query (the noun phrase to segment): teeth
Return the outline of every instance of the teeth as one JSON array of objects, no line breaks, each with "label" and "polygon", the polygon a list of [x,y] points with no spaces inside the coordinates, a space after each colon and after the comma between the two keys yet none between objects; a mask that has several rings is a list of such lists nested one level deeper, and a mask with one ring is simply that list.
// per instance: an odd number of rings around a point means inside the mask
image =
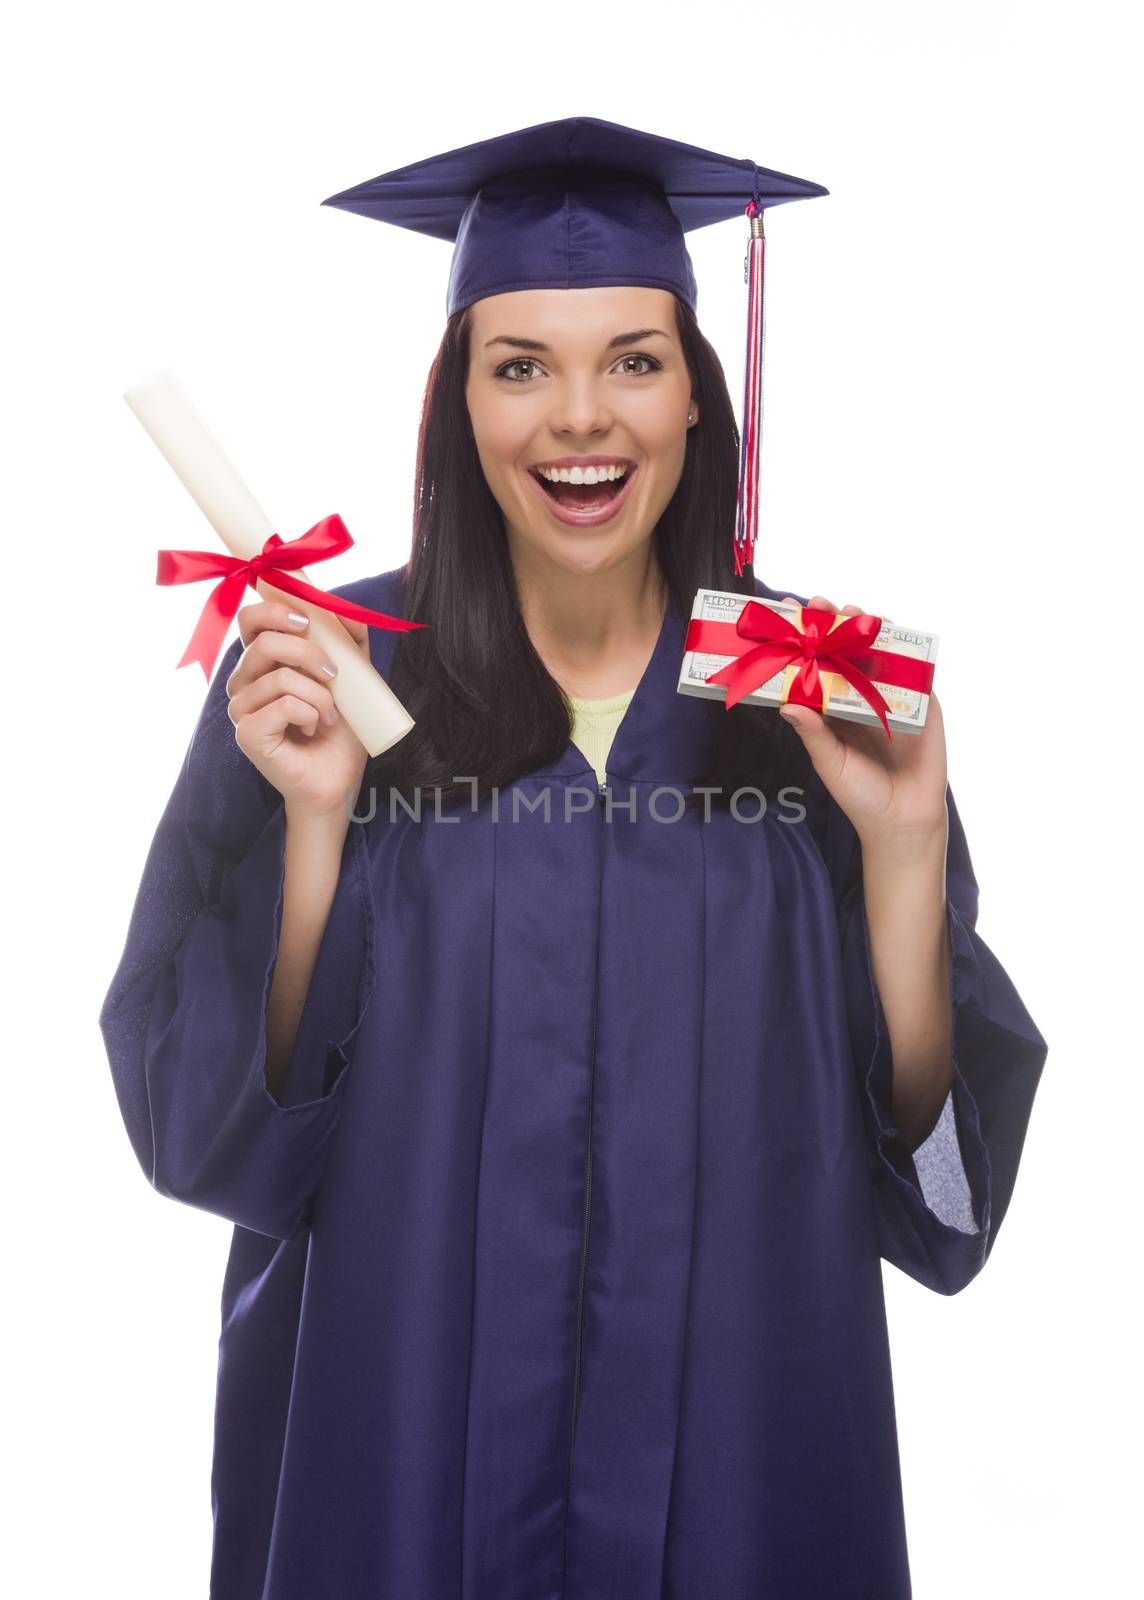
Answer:
[{"label": "teeth", "polygon": [[541,467],[537,469],[543,477],[549,481],[576,484],[593,484],[605,481],[614,481],[624,476],[627,469],[622,465],[611,465],[607,466],[590,466],[583,468],[576,466],[568,468]]}]

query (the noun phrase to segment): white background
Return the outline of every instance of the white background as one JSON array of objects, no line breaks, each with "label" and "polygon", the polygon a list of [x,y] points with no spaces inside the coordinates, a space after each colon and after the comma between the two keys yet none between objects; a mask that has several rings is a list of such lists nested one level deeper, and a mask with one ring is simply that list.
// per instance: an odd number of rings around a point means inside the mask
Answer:
[{"label": "white background", "polygon": [[[4,1587],[22,1599],[110,1590],[122,1599],[205,1595],[211,1531],[209,1479],[218,1307],[229,1225],[150,1192],[126,1141],[95,1019],[120,952],[143,858],[204,697],[200,669],[174,670],[207,591],[154,586],[157,547],[214,548],[214,535],[120,398],[126,385],[156,366],[173,367],[285,538],[337,510],[357,542],[322,575],[331,584],[398,565],[407,556],[418,405],[443,322],[449,246],[319,205],[324,196],[431,153],[565,114],[595,114],[823,182],[831,196],[769,213],[765,494],[757,570],[771,584],[863,606],[941,633],[940,682],[953,784],[982,889],[979,930],[1009,971],[1051,1046],[1013,1203],[986,1271],[958,1297],[935,1296],[885,1267],[915,1597],[1120,1596],[1139,1591],[1139,1093],[1138,648],[1140,273],[1139,52],[1124,8],[964,0],[962,4],[612,5],[601,9],[308,7],[209,1],[180,8],[152,3],[24,7],[8,25],[0,109],[4,138],[4,477],[9,765],[6,870],[10,933],[6,1117],[9,1488]],[[734,221],[690,235],[702,323],[741,396],[744,226]]]}]

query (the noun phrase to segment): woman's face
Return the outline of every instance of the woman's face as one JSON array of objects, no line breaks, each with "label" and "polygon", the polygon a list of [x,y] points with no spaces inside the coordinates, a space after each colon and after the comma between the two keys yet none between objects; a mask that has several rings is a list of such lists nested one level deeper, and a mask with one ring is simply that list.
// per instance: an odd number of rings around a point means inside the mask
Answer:
[{"label": "woman's face", "polygon": [[509,543],[573,572],[596,572],[620,563],[648,542],[679,481],[684,463],[689,411],[699,420],[676,324],[674,298],[668,291],[639,287],[528,290],[496,295],[474,303],[470,313],[470,359],[466,396],[482,469],[505,518]]}]

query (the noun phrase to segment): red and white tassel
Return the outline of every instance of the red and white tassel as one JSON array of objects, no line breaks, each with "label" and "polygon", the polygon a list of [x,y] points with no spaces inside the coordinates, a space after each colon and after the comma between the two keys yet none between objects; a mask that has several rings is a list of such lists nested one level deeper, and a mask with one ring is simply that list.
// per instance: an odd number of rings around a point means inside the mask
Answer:
[{"label": "red and white tassel", "polygon": [[753,199],[745,209],[750,222],[748,252],[744,265],[748,291],[748,312],[744,394],[735,538],[735,575],[742,575],[746,566],[753,565],[758,526],[765,334],[765,302],[764,289],[765,243],[762,205]]}]

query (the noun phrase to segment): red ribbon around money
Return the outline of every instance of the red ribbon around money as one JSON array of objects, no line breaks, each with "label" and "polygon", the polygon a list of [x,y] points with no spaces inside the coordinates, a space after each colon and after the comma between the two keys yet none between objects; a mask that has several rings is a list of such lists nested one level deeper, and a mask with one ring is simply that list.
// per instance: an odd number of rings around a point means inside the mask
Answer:
[{"label": "red ribbon around money", "polygon": [[198,660],[208,681],[230,622],[236,614],[246,587],[255,588],[259,579],[337,615],[390,630],[403,631],[428,626],[363,607],[347,599],[327,593],[289,574],[293,570],[334,557],[352,546],[353,540],[339,514],[326,516],[298,538],[285,542],[276,532],[269,536],[260,553],[247,561],[218,551],[159,550],[156,583],[166,585],[199,581],[218,576],[222,578],[208,598],[178,668]]},{"label": "red ribbon around money", "polygon": [[876,672],[880,682],[929,694],[933,679],[934,663],[871,647],[882,627],[882,618],[865,614],[846,617],[825,609],[800,607],[802,628],[759,600],[748,600],[735,623],[690,619],[685,639],[685,650],[737,657],[705,680],[727,688],[726,705],[728,709],[795,660],[802,662],[783,701],[826,712],[828,697],[820,672],[832,670],[847,680],[877,714],[891,742],[887,703],[867,673]]}]

